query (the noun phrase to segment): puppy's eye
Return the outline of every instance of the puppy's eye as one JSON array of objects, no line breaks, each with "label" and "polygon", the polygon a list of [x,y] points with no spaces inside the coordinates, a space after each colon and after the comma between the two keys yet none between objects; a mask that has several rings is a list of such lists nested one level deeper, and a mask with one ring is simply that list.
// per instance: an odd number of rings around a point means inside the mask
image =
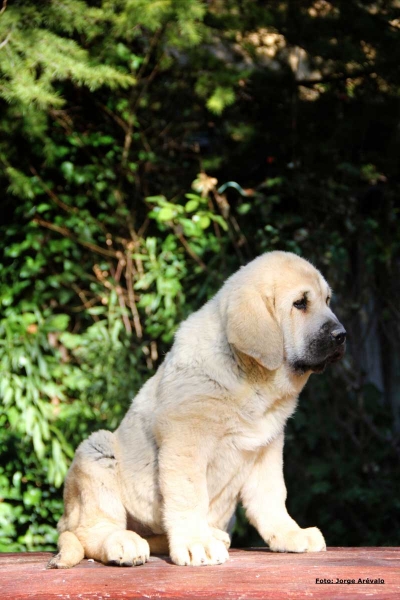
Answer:
[{"label": "puppy's eye", "polygon": [[301,310],[306,310],[307,306],[307,299],[308,298],[304,297],[303,298],[294,302],[293,305],[296,309]]},{"label": "puppy's eye", "polygon": [[326,304],[329,306],[331,298],[329,295],[326,299]]}]

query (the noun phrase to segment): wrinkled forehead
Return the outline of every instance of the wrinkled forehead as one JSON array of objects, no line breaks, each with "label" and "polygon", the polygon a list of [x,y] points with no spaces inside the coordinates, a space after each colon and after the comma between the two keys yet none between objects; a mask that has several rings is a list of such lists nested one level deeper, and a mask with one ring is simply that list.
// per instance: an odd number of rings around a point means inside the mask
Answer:
[{"label": "wrinkled forehead", "polygon": [[325,301],[327,297],[331,295],[331,289],[327,282],[320,272],[311,265],[305,264],[287,266],[282,269],[282,274],[276,279],[276,288],[278,293],[299,295],[299,299],[303,295],[319,297]]}]

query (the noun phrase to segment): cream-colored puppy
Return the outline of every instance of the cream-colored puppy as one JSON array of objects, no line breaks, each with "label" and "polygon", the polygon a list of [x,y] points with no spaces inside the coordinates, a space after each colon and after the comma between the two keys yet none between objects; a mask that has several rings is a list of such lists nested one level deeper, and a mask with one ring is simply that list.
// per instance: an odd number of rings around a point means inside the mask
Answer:
[{"label": "cream-colored puppy", "polygon": [[299,394],[312,372],[321,372],[327,364],[340,359],[344,353],[346,332],[329,307],[330,289],[322,275],[307,261],[291,253],[271,252],[257,258],[230,277],[218,293],[179,327],[172,348],[154,376],[142,387],[118,429],[113,433],[101,430],[93,434],[79,446],[65,482],[65,512],[59,523],[59,553],[49,562],[49,567],[62,568],[74,566],[85,556],[110,564],[129,566],[145,563],[151,552],[169,552],[173,562],[179,565],[214,565],[228,560],[229,537],[226,530],[238,502],[242,502],[249,519],[273,551],[303,552],[325,550],[325,540],[316,527],[301,529],[289,515],[285,507],[286,491],[282,468],[285,423],[295,410]]}]

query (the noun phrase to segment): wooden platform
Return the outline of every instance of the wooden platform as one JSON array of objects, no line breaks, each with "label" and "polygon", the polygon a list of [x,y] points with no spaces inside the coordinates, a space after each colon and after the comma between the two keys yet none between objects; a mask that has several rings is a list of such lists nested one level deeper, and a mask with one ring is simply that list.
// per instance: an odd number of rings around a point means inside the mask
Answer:
[{"label": "wooden platform", "polygon": [[[223,565],[214,567],[177,567],[164,557],[152,557],[146,565],[127,568],[106,566],[85,560],[71,570],[45,570],[51,553],[0,554],[0,600],[52,599],[63,600],[83,599],[90,600],[142,598],[149,599],[173,599],[184,598],[221,600],[323,598],[329,599],[348,598],[400,599],[400,548],[329,548],[326,553],[303,554],[275,554],[261,549],[230,550],[230,561]],[[359,580],[383,580],[384,583],[360,583]],[[337,580],[354,580],[355,584],[337,583]],[[316,579],[333,581],[331,583],[316,583]]]}]

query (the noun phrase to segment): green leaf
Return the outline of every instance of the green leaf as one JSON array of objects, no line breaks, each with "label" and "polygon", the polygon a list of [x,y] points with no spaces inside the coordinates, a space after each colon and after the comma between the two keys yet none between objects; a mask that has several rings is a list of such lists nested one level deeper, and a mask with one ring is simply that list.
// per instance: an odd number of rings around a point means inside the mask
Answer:
[{"label": "green leaf", "polygon": [[217,115],[221,115],[225,108],[233,104],[235,100],[235,95],[233,90],[234,89],[222,86],[218,86],[215,90],[212,95],[207,102],[207,108],[212,112]]},{"label": "green leaf", "polygon": [[105,313],[107,309],[105,307],[101,306],[94,306],[96,307],[91,307],[87,309],[88,314],[93,315],[101,315]]},{"label": "green leaf", "polygon": [[36,506],[40,503],[42,496],[41,490],[38,488],[29,487],[29,488],[23,495],[23,501],[25,505],[25,506],[30,507]]},{"label": "green leaf", "polygon": [[188,212],[191,212],[196,211],[199,205],[199,201],[196,199],[192,199],[188,201],[185,206],[185,210]]},{"label": "green leaf", "polygon": [[36,212],[40,214],[47,211],[51,209],[51,207],[49,204],[45,203],[40,203],[36,208]]},{"label": "green leaf", "polygon": [[244,215],[248,213],[251,209],[251,204],[249,203],[243,203],[237,207],[237,211],[240,215]]},{"label": "green leaf", "polygon": [[228,231],[228,225],[227,223],[221,215],[210,215],[211,219],[220,225],[221,227],[224,231]]},{"label": "green leaf", "polygon": [[210,217],[206,215],[202,215],[199,220],[199,224],[202,229],[205,229],[209,227],[210,223]]},{"label": "green leaf", "polygon": [[82,344],[83,340],[83,336],[76,334],[72,334],[68,332],[64,332],[60,337],[60,340],[63,345],[67,348],[72,350],[78,347]]},{"label": "green leaf", "polygon": [[199,203],[203,203],[203,204],[207,202],[207,199],[200,196],[201,195],[190,193],[186,193],[184,197],[190,200],[194,200],[198,202]]},{"label": "green leaf", "polygon": [[175,217],[176,213],[176,211],[171,207],[164,207],[160,209],[160,210],[157,214],[157,219],[160,221],[167,221],[171,220]]},{"label": "green leaf", "polygon": [[70,317],[65,314],[59,314],[49,318],[46,322],[45,326],[48,331],[65,331],[67,328],[69,323]]},{"label": "green leaf", "polygon": [[150,196],[145,198],[146,202],[150,203],[151,204],[155,204],[163,206],[163,205],[168,204],[168,201],[167,201],[165,196],[161,195],[156,195],[158,196]]}]

